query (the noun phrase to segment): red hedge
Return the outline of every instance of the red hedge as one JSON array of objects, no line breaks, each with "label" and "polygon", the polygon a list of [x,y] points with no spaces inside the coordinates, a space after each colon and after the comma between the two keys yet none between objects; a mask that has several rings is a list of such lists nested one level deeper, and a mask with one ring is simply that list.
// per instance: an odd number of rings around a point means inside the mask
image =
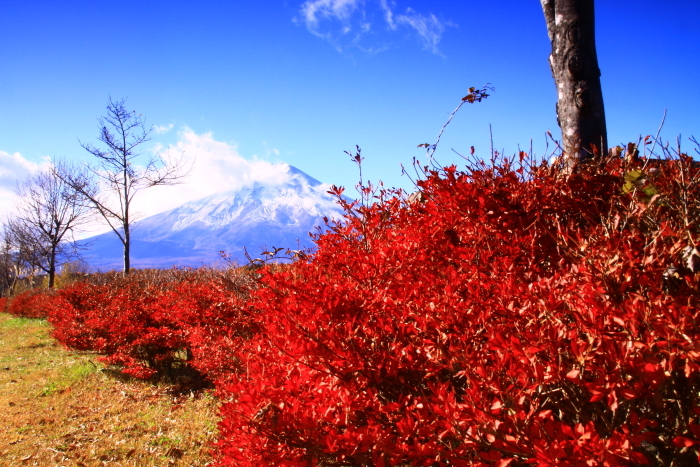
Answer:
[{"label": "red hedge", "polygon": [[643,191],[623,190],[624,176],[632,169],[619,160],[585,168],[578,174],[563,175],[544,167],[527,172],[508,165],[460,172],[453,167],[432,174],[420,184],[426,203],[406,205],[396,197],[364,209],[318,239],[318,251],[310,262],[296,262],[290,270],[266,275],[253,303],[259,311],[261,333],[246,346],[243,377],[220,386],[224,398],[218,465],[353,466],[418,465],[509,466],[639,465],[674,461],[696,466],[700,442],[698,276],[681,266],[683,247],[698,241],[697,215],[689,227],[678,202],[683,197],[698,206],[697,170],[686,161],[668,162],[651,182],[662,196],[650,200]]},{"label": "red hedge", "polygon": [[236,362],[221,352],[235,345],[236,340],[251,334],[252,324],[240,304],[242,292],[231,289],[224,276],[212,276],[205,282],[194,272],[165,283],[152,283],[134,278],[115,278],[114,282],[102,285],[76,282],[58,292],[69,305],[51,314],[50,321],[54,327],[53,336],[69,348],[98,351],[104,355],[103,362],[123,366],[123,372],[139,378],[147,378],[157,374],[169,376],[178,369],[194,370],[210,380],[235,371]]},{"label": "red hedge", "polygon": [[54,291],[45,289],[30,289],[12,298],[7,306],[7,313],[17,316],[31,318],[47,318],[50,313],[57,307],[64,306],[59,299],[58,301]]},{"label": "red hedge", "polygon": [[185,366],[216,382],[223,402],[217,465],[254,466],[460,466],[697,465],[700,446],[700,332],[697,243],[700,232],[700,177],[697,166],[683,155],[679,160],[647,165],[614,160],[592,163],[569,175],[544,167],[521,168],[506,161],[499,166],[433,171],[419,184],[424,202],[405,203],[397,193],[381,192],[377,203],[366,208],[344,203],[349,217],[318,238],[315,255],[284,268],[262,270],[261,286],[233,286],[222,277],[181,276],[167,283],[130,279],[103,285],[76,283],[60,291],[50,316],[56,338],[72,348],[96,350],[131,374],[144,377]]}]

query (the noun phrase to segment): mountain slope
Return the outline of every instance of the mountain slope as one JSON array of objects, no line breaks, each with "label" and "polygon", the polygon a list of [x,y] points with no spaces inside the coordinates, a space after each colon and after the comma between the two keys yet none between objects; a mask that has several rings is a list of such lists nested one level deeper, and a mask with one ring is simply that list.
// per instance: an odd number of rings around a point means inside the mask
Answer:
[{"label": "mountain slope", "polygon": [[[259,256],[262,248],[282,247],[295,249],[313,246],[308,232],[314,232],[317,226],[324,225],[323,218],[340,218],[343,212],[327,192],[328,187],[295,167],[288,166],[285,182],[276,184],[256,182],[240,190],[218,193],[136,222],[132,231],[132,245],[131,264],[135,268],[184,266],[195,267],[215,263],[220,260],[220,251],[224,251],[241,264],[245,264],[244,246],[253,257]],[[87,263],[100,270],[122,268],[122,246],[113,231],[88,239],[92,246],[84,254]]]}]

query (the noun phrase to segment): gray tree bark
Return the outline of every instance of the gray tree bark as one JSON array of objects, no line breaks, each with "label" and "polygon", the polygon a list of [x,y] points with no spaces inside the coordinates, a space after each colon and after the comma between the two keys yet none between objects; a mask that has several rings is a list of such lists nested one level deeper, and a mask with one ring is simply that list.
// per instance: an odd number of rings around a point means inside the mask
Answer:
[{"label": "gray tree bark", "polygon": [[563,147],[568,164],[574,164],[592,157],[597,153],[607,154],[607,133],[600,75],[595,43],[594,0],[541,0],[552,49],[549,60],[558,95],[557,116],[562,135]]}]

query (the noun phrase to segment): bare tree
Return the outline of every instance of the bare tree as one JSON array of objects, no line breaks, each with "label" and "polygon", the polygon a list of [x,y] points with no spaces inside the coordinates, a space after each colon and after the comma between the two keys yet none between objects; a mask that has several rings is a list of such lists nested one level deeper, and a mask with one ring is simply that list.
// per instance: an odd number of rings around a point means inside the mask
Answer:
[{"label": "bare tree", "polygon": [[38,272],[42,270],[40,263],[45,262],[45,258],[41,252],[45,250],[45,246],[41,244],[32,228],[22,219],[14,217],[6,222],[5,226],[7,245],[11,249],[8,258],[8,264],[10,267],[10,273],[13,277],[13,284],[11,292],[14,293],[15,285],[18,279],[23,279],[33,287]]},{"label": "bare tree", "polygon": [[124,251],[124,273],[128,274],[131,268],[130,263],[131,231],[135,218],[132,208],[132,203],[136,194],[143,189],[159,185],[172,185],[179,184],[187,174],[183,158],[176,160],[165,160],[159,153],[145,158],[143,145],[151,139],[152,127],[146,128],[144,119],[133,111],[126,111],[124,99],[114,102],[110,96],[106,115],[98,120],[100,133],[97,139],[103,144],[99,146],[81,142],[82,147],[97,159],[96,164],[87,166],[85,171],[68,179],[69,184],[86,198],[90,204],[108,224],[121,241]]},{"label": "bare tree", "polygon": [[0,227],[0,296],[7,296],[12,295],[19,276],[20,263],[19,258],[19,252],[14,240],[11,222],[9,219],[4,221]]},{"label": "bare tree", "polygon": [[18,200],[16,220],[11,228],[20,252],[25,256],[25,261],[42,270],[48,275],[48,287],[53,288],[59,255],[67,256],[75,245],[74,236],[75,229],[89,221],[89,208],[85,203],[82,195],[64,181],[77,171],[75,167],[65,162],[53,162],[53,167],[41,171],[31,176],[22,184],[17,187],[16,193]]},{"label": "bare tree", "polygon": [[593,156],[596,152],[607,153],[607,133],[603,100],[595,41],[594,0],[541,0],[552,49],[549,59],[558,95],[557,110],[557,119],[562,132],[565,153],[570,165]]},{"label": "bare tree", "polygon": [[22,281],[30,287],[34,286],[37,273],[41,269],[35,265],[38,256],[35,251],[26,224],[16,217],[11,217],[3,220],[0,253],[3,283],[3,293],[8,296],[15,293],[18,282]]}]

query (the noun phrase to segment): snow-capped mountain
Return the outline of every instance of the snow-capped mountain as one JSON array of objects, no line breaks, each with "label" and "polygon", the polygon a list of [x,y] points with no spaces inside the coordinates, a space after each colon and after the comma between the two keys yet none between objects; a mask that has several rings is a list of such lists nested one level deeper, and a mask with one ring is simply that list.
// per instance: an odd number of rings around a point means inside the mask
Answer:
[{"label": "snow-capped mountain", "polygon": [[[224,251],[241,264],[246,264],[243,247],[255,258],[265,249],[276,247],[296,249],[313,246],[309,233],[324,225],[323,217],[337,219],[342,217],[342,211],[332,196],[327,193],[328,187],[295,167],[288,166],[286,181],[280,184],[266,184],[258,182],[240,190],[218,193],[142,220],[134,224],[132,231],[131,265],[137,268],[167,268],[175,265],[195,267],[214,264],[221,260],[219,251]],[[122,268],[123,247],[113,231],[86,240],[92,244],[83,255],[86,261],[95,268],[102,271]]]}]

